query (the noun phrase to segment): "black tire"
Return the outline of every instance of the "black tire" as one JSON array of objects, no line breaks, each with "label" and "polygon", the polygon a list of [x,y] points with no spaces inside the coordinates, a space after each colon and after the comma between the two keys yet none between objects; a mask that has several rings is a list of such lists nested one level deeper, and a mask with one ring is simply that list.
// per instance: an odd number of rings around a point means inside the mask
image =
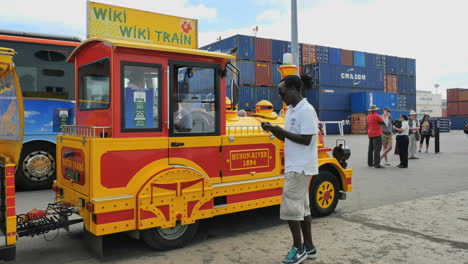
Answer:
[{"label": "black tire", "polygon": [[[26,190],[38,190],[51,188],[51,186],[56,177],[56,164],[55,160],[56,150],[54,144],[47,142],[34,142],[32,143],[26,143],[23,147],[18,168],[16,174],[16,186],[21,189]],[[36,163],[36,167],[32,165]]]},{"label": "black tire", "polygon": [[[337,179],[333,173],[327,170],[321,170],[318,175],[313,176],[310,186],[309,191],[310,204],[311,214],[316,217],[322,217],[330,215],[335,209],[338,203],[339,185]],[[325,193],[328,191],[328,194]]]},{"label": "black tire", "polygon": [[[171,249],[180,248],[190,243],[193,239],[198,229],[199,223],[197,220],[195,223],[188,225],[182,225],[178,224],[176,227],[164,229],[159,227],[142,230],[142,238],[145,243],[152,248],[158,250],[167,250]],[[177,234],[171,237],[170,235],[162,235],[165,233],[170,233],[172,232],[167,232],[175,229],[176,228],[182,229]]]}]

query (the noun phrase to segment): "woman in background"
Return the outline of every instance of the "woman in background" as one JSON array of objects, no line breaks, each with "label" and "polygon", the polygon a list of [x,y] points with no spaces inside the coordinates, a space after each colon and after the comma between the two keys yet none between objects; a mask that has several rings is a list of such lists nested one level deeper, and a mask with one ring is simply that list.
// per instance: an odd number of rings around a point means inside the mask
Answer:
[{"label": "woman in background", "polygon": [[423,142],[425,138],[426,141],[426,153],[428,152],[430,136],[431,136],[432,126],[431,122],[429,120],[429,115],[425,115],[420,125],[420,132],[421,136],[419,149],[418,153],[422,151]]}]

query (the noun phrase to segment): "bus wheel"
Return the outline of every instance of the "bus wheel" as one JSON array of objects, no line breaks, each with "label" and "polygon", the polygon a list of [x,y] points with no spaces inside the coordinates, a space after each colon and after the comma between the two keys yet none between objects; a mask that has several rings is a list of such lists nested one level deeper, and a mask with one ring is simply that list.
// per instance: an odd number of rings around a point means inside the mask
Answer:
[{"label": "bus wheel", "polygon": [[26,190],[34,190],[50,188],[56,176],[55,149],[55,145],[47,142],[36,142],[32,143],[26,143],[23,148],[18,169],[16,175],[16,185],[20,188]]},{"label": "bus wheel", "polygon": [[159,227],[142,230],[142,238],[145,243],[152,248],[158,250],[166,250],[178,248],[182,247],[190,243],[193,239],[198,229],[199,221],[189,225],[182,225],[179,223],[175,226],[171,228],[163,228]]},{"label": "bus wheel", "polygon": [[309,190],[310,204],[311,214],[316,217],[321,217],[330,215],[335,209],[338,203],[338,199],[339,185],[335,176],[332,172],[326,170],[322,170],[318,175],[313,176],[310,186]]}]

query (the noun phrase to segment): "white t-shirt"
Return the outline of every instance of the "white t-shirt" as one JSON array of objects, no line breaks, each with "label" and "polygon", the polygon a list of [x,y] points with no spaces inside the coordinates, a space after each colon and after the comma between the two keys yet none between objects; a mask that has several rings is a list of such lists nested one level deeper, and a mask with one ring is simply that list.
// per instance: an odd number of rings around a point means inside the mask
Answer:
[{"label": "white t-shirt", "polygon": [[402,121],[402,126],[401,128],[405,130],[402,132],[397,133],[398,137],[400,135],[407,135],[408,137],[409,133],[409,126],[408,121],[404,120],[406,121]]},{"label": "white t-shirt", "polygon": [[318,124],[318,120],[316,112],[312,105],[308,103],[307,99],[304,98],[294,107],[290,105],[286,114],[285,125],[285,130],[294,134],[307,135],[313,135],[311,142],[308,146],[296,143],[288,139],[285,139],[285,172],[296,172],[300,173],[304,172],[307,175],[318,175],[318,159],[317,144]]}]

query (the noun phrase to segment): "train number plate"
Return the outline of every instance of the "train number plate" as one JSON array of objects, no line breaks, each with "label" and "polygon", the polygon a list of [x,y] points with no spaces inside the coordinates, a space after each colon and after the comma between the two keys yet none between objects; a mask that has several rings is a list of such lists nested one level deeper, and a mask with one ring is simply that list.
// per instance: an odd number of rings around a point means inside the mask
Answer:
[{"label": "train number plate", "polygon": [[76,182],[80,182],[80,172],[67,168],[65,168],[65,176],[66,178]]}]

